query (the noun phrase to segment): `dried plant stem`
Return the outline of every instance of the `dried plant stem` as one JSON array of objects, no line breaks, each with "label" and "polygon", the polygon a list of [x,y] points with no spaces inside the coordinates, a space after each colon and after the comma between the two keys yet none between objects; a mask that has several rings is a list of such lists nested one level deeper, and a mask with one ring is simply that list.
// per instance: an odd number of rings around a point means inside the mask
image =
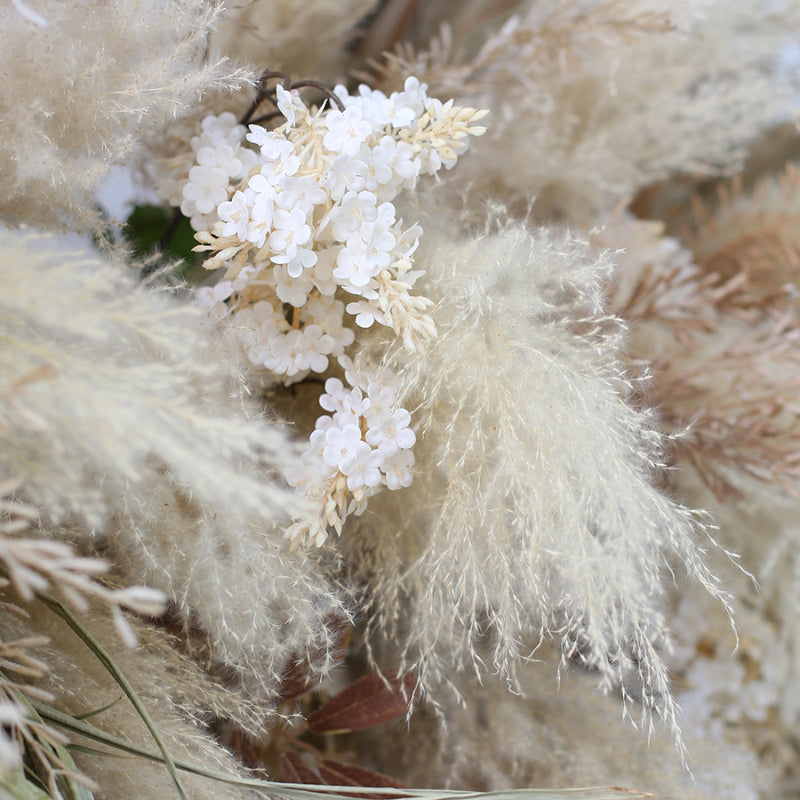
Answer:
[{"label": "dried plant stem", "polygon": [[[417,798],[424,800],[567,800],[615,800],[653,797],[652,794],[616,787],[579,788],[560,790],[538,789],[527,789],[492,792],[448,791],[421,789],[403,789],[401,793],[397,788],[297,784],[255,779],[232,775],[205,768],[180,759],[174,759],[173,763],[180,770],[224,783],[257,790],[295,800],[319,800],[324,797],[333,800],[342,800],[346,797],[377,796]],[[58,725],[74,733],[123,751],[156,762],[163,762],[163,755],[138,746],[103,731],[88,723],[76,719],[42,703],[36,703],[35,707],[42,718],[52,724]]]}]

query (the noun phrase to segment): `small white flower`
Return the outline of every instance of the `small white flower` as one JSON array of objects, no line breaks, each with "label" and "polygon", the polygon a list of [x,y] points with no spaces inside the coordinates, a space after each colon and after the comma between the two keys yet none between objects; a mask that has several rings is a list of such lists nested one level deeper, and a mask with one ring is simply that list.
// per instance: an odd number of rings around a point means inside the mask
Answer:
[{"label": "small white flower", "polygon": [[202,133],[200,137],[194,137],[191,142],[192,148],[196,153],[202,146],[209,146],[215,148],[222,145],[227,145],[234,148],[238,147],[245,132],[244,127],[238,124],[235,116],[230,112],[225,112],[218,116],[212,114],[203,119],[201,125]]},{"label": "small white flower", "polygon": [[236,178],[241,176],[243,171],[243,166],[242,162],[238,157],[239,148],[235,149],[229,145],[225,144],[216,147],[204,146],[199,149],[196,156],[197,165],[211,167],[217,167],[223,170],[229,178]]},{"label": "small white flower", "polygon": [[347,246],[341,249],[337,257],[337,265],[333,272],[334,277],[347,289],[353,289],[356,293],[361,288],[367,286],[372,278],[380,272],[381,268],[372,253],[368,252],[367,244],[355,234],[348,239]]},{"label": "small white flower", "polygon": [[277,197],[276,202],[279,207],[285,209],[300,208],[308,217],[313,214],[315,206],[325,203],[328,198],[327,192],[311,177],[288,177],[280,182],[280,192]]},{"label": "small white flower", "polygon": [[391,183],[395,176],[391,164],[393,150],[386,146],[384,139],[394,143],[394,138],[387,136],[382,138],[381,143],[371,148],[363,145],[360,152],[362,159],[367,166],[367,171],[365,177],[365,188],[374,192],[378,186]]},{"label": "small white flower", "polygon": [[365,437],[366,441],[386,456],[391,456],[399,449],[409,449],[416,443],[416,437],[413,431],[408,427],[411,421],[410,413],[405,408],[398,408],[388,416],[384,418],[374,427],[370,426]]},{"label": "small white flower", "polygon": [[259,248],[263,247],[272,228],[274,213],[274,202],[273,195],[266,191],[255,193],[248,208],[249,216],[245,228],[245,240],[250,242]]},{"label": "small white flower", "polygon": [[251,125],[246,138],[260,147],[261,155],[266,162],[280,162],[280,175],[287,176],[295,175],[300,166],[300,160],[295,151],[294,144],[282,134],[267,130],[259,125]]},{"label": "small white flower", "polygon": [[352,158],[341,153],[334,158],[325,181],[325,186],[334,201],[339,200],[348,192],[358,192],[364,188],[365,177],[368,169],[367,164],[359,158]]},{"label": "small white flower", "polygon": [[[223,223],[222,236],[228,236],[235,235],[243,242],[248,240],[248,230],[250,219],[251,207],[256,194],[250,189],[243,191],[237,191],[230,200],[220,204],[217,210],[218,216]],[[271,224],[271,217],[267,224]]]},{"label": "small white flower", "polygon": [[303,247],[298,247],[294,255],[286,264],[287,273],[292,278],[298,278],[303,274],[304,270],[308,270],[315,266],[317,259],[317,255],[313,250]]},{"label": "small white flower", "polygon": [[360,420],[369,408],[370,404],[369,398],[365,397],[359,387],[349,390],[344,389],[343,384],[337,378],[329,378],[325,385],[326,393],[321,396],[319,402],[322,408],[333,413],[334,420],[339,427],[349,424],[354,424],[360,426]]},{"label": "small white flower", "polygon": [[317,262],[313,269],[313,282],[322,295],[330,297],[336,293],[338,286],[333,275],[333,271],[340,248],[336,247],[329,247],[322,250],[315,251],[317,256]]},{"label": "small white flower", "polygon": [[412,76],[406,79],[403,92],[394,92],[390,97],[393,107],[393,114],[392,123],[395,128],[410,127],[425,111],[428,103],[427,90],[427,84],[421,83],[416,77]]},{"label": "small white flower", "polygon": [[339,207],[331,212],[332,234],[336,241],[345,242],[350,235],[360,229],[364,224],[373,222],[378,218],[377,199],[373,192],[366,191],[357,192],[347,192],[342,199]]},{"label": "small white flower", "polygon": [[393,103],[381,90],[374,90],[365,84],[361,84],[358,88],[359,96],[348,98],[349,104],[358,105],[361,109],[365,119],[370,122],[375,132],[381,131],[388,125],[392,123],[393,110]]},{"label": "small white flower", "polygon": [[248,181],[248,187],[258,194],[267,194],[273,197],[277,195],[284,177],[272,162],[262,166],[260,172],[250,177]]},{"label": "small white flower", "polygon": [[301,315],[301,321],[305,322],[311,320],[321,326],[324,331],[334,339],[336,346],[332,354],[336,356],[340,355],[355,339],[355,334],[353,330],[343,325],[343,320],[345,308],[344,303],[331,297],[317,296],[309,300]]},{"label": "small white flower", "polygon": [[[190,217],[195,211],[205,215],[210,214],[215,211],[218,205],[228,199],[228,176],[222,168],[198,166],[191,167],[189,174],[189,180],[183,188],[182,193],[184,201],[181,205],[181,212]],[[184,210],[184,202],[187,206]]]},{"label": "small white flower", "polygon": [[415,462],[413,451],[409,449],[399,449],[392,455],[383,459],[382,470],[384,474],[383,481],[387,488],[393,491],[410,486],[413,481],[413,474],[412,469]]},{"label": "small white flower", "polygon": [[311,236],[311,229],[307,222],[307,218],[302,209],[295,208],[291,210],[276,209],[273,218],[273,229],[269,237],[269,246],[273,253],[271,260],[277,264],[285,264],[291,261],[297,253],[297,248],[310,240]]},{"label": "small white flower", "polygon": [[308,300],[308,296],[315,287],[309,270],[303,270],[301,274],[295,277],[291,277],[288,272],[288,266],[278,264],[274,266],[273,275],[275,282],[275,290],[281,302],[289,304],[296,308],[302,308]]},{"label": "small white flower", "polygon": [[296,113],[297,109],[295,104],[299,99],[296,92],[292,92],[285,90],[279,83],[276,87],[277,103],[277,108],[286,119],[290,127],[294,127],[296,120]]},{"label": "small white flower", "polygon": [[395,407],[397,393],[394,387],[389,386],[373,380],[368,383],[367,394],[370,399],[370,407],[366,415],[366,420],[369,427],[373,428],[381,425],[385,419],[389,418],[393,412]]},{"label": "small white flower", "polygon": [[[325,393],[320,398],[319,402],[322,408],[335,413],[344,409],[345,395],[349,394],[349,390],[345,390],[344,385],[340,379],[331,377],[327,379],[325,383]],[[330,419],[326,417],[322,417],[316,421],[319,423],[321,419]]]},{"label": "small white flower", "polygon": [[325,119],[328,130],[323,139],[323,144],[329,151],[344,154],[351,157],[357,154],[361,145],[372,132],[372,127],[368,121],[364,120],[362,110],[356,106],[349,106],[342,112],[333,109],[326,114]]},{"label": "small white flower", "polygon": [[372,451],[367,444],[362,441],[360,428],[355,424],[348,424],[341,427],[330,427],[325,434],[326,445],[323,452],[323,456],[325,463],[342,471],[350,464],[360,450],[365,449]]},{"label": "small white flower", "polygon": [[348,303],[346,309],[347,313],[355,316],[355,321],[358,326],[362,328],[369,328],[377,321],[379,324],[388,325],[388,320],[383,312],[378,308],[369,302],[361,300]]},{"label": "small white flower", "polygon": [[304,327],[301,332],[302,336],[301,344],[303,349],[298,351],[296,364],[301,369],[309,369],[314,372],[321,373],[328,369],[329,360],[327,356],[331,354],[335,346],[333,338],[323,331],[320,326],[312,324]]},{"label": "small white flower", "polygon": [[379,485],[382,477],[380,467],[383,462],[382,456],[376,452],[365,442],[360,442],[361,446],[356,449],[350,459],[343,466],[340,471],[347,476],[347,488],[352,491],[365,487],[374,487]]}]

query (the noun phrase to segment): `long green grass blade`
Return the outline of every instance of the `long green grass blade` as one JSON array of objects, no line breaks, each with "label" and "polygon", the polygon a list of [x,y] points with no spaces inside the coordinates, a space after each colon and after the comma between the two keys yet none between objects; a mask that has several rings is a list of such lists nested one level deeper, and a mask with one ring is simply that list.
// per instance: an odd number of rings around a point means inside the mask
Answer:
[{"label": "long green grass blade", "polygon": [[75,715],[75,719],[84,720],[96,716],[108,710],[118,703],[121,698],[118,698],[99,708],[91,710],[82,714]]},{"label": "long green grass blade", "polygon": [[180,800],[188,799],[177,772],[175,764],[164,743],[149,713],[127,678],[100,644],[73,613],[57,599],[46,593],[37,593],[38,599],[65,621],[94,654],[124,692],[146,726],[161,754],[164,765],[169,773]]},{"label": "long green grass blade", "polygon": [[[261,791],[271,796],[285,797],[289,800],[351,800],[359,795],[376,795],[401,796],[426,800],[629,800],[652,797],[652,795],[629,790],[603,787],[559,790],[537,789],[527,789],[493,792],[480,792],[367,787],[363,788],[348,786],[315,786],[268,781],[241,777],[207,769],[175,758],[174,763],[178,769],[217,781]],[[109,734],[84,721],[79,721],[38,701],[35,705],[42,718],[80,735],[126,752],[152,761],[163,762],[163,756]]]}]

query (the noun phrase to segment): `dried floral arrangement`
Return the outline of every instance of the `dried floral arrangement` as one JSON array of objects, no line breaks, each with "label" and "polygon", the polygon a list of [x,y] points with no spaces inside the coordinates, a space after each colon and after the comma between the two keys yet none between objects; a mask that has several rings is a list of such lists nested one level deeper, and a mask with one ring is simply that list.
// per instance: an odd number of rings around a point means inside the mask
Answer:
[{"label": "dried floral arrangement", "polygon": [[[800,794],[800,569],[797,515],[800,468],[800,139],[794,126],[800,1],[428,0],[123,1],[13,0],[1,8],[0,178],[0,796],[25,799],[334,797],[505,798],[789,798]],[[128,200],[118,212],[106,200],[109,176],[125,176]]]}]

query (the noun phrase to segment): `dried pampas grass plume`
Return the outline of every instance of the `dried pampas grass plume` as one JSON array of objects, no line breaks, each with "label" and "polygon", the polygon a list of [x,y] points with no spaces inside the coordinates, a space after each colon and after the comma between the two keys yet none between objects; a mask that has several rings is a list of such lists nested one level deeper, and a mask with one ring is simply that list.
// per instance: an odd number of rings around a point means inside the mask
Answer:
[{"label": "dried pampas grass plume", "polygon": [[0,61],[0,73],[4,76],[0,90],[0,206],[6,224],[28,223],[51,229],[67,226],[99,227],[92,196],[112,164],[130,161],[141,138],[194,108],[206,92],[231,91],[248,84],[251,74],[222,60],[204,63],[207,37],[217,19],[221,4],[204,0],[127,0],[110,3],[97,0],[78,4],[49,0],[30,0],[24,4],[4,3],[0,9],[0,27],[5,35]]},{"label": "dried pampas grass plume", "polygon": [[202,311],[184,304],[168,294],[136,285],[124,268],[70,245],[63,238],[0,230],[4,292],[0,304],[0,473],[18,477],[26,499],[42,510],[43,525],[58,535],[58,526],[69,526],[64,534],[90,548],[102,546],[130,581],[161,589],[171,597],[185,624],[199,626],[210,638],[212,657],[236,667],[254,688],[271,695],[288,660],[316,652],[323,670],[335,637],[325,621],[348,616],[340,592],[330,585],[314,557],[290,552],[279,523],[304,508],[281,477],[299,451],[282,428],[259,417],[258,409],[246,402],[235,345],[228,345]]},{"label": "dried pampas grass plume", "polygon": [[388,361],[407,386],[406,407],[417,405],[420,424],[416,480],[402,495],[384,497],[384,507],[345,540],[358,573],[370,589],[375,616],[369,626],[368,641],[379,642],[378,630],[400,638],[403,664],[419,671],[429,687],[446,680],[453,665],[478,667],[483,659],[500,674],[513,677],[517,661],[530,655],[542,636],[560,639],[563,661],[575,660],[596,671],[605,689],[622,687],[622,697],[642,699],[644,720],[655,710],[677,731],[676,713],[659,647],[669,636],[661,612],[665,578],[675,561],[724,603],[728,602],[704,564],[705,531],[697,514],[672,502],[657,483],[663,441],[651,415],[632,404],[633,385],[620,360],[626,335],[622,323],[606,311],[604,293],[611,277],[611,259],[569,233],[490,223],[483,235],[456,236],[457,222],[441,214],[425,222],[426,235],[417,260],[427,269],[424,292],[435,301],[439,335],[423,354],[413,355],[391,346]]},{"label": "dried pampas grass plume", "polygon": [[324,0],[251,0],[246,3],[231,4],[210,39],[212,50],[263,68],[279,69],[297,76],[303,75],[316,78],[324,77],[331,84],[346,78],[346,55],[348,46],[356,38],[358,23],[379,4],[376,0],[343,0],[334,4]]},{"label": "dried pampas grass plume", "polygon": [[[232,775],[241,774],[241,765],[214,738],[204,723],[211,721],[208,712],[220,692],[197,667],[181,657],[164,632],[135,625],[142,645],[134,650],[121,649],[110,621],[99,614],[91,618],[91,633],[124,672],[155,723],[160,737],[174,758],[182,758]],[[138,713],[99,659],[60,617],[50,612],[41,602],[28,605],[26,617],[5,617],[2,632],[9,637],[36,636],[40,644],[36,652],[49,668],[39,676],[34,687],[27,686],[17,689],[46,704],[38,707],[47,720],[47,712],[54,709],[75,718],[89,713],[88,721],[95,727],[135,745],[153,749],[153,740]],[[89,748],[86,752],[72,751],[82,780],[91,786],[97,797],[112,797],[116,800],[178,796],[164,765],[105,749],[108,755],[97,756],[98,744],[71,731],[66,734],[71,744]],[[203,778],[181,775],[181,780],[191,800],[242,800],[264,796],[233,789]],[[36,723],[32,734],[53,736],[64,743],[63,729]],[[182,694],[191,696],[197,716],[192,718],[181,705]],[[52,793],[53,797],[70,797],[69,793]],[[36,744],[32,737],[25,744]]]},{"label": "dried pampas grass plume", "polygon": [[[705,740],[688,728],[685,733],[694,777],[685,770],[665,730],[646,738],[619,717],[617,700],[597,694],[592,675],[576,669],[563,676],[557,688],[552,682],[545,664],[531,663],[519,667],[520,694],[509,693],[503,681],[492,678],[483,683],[463,675],[454,677],[466,704],[461,705],[451,696],[442,696],[443,718],[422,707],[411,717],[409,735],[399,738],[395,733],[378,729],[359,743],[380,768],[389,769],[409,785],[453,785],[498,791],[535,786],[540,788],[591,785],[618,785],[621,798],[641,791],[649,797],[701,800],[741,797],[755,799],[757,787],[765,787],[769,772],[746,747]],[[544,660],[553,655],[545,646],[539,654]]]},{"label": "dried pampas grass plume", "polygon": [[[513,3],[514,15],[499,26],[490,27],[480,46],[464,46],[470,38],[462,20],[429,43],[422,37],[416,43],[420,52],[400,47],[383,68],[386,86],[395,89],[411,74],[428,83],[433,94],[456,97],[458,103],[493,109],[488,134],[475,144],[475,156],[459,168],[457,180],[505,203],[516,202],[524,214],[528,198],[535,196],[534,212],[540,219],[562,218],[590,225],[598,213],[608,213],[620,200],[652,182],[676,174],[713,175],[739,169],[754,138],[791,111],[788,77],[777,78],[776,54],[789,43],[800,18],[800,4],[791,1],[772,11],[756,0],[713,0],[699,4],[603,0],[588,2],[545,0]],[[473,2],[469,13],[480,19]]]}]

